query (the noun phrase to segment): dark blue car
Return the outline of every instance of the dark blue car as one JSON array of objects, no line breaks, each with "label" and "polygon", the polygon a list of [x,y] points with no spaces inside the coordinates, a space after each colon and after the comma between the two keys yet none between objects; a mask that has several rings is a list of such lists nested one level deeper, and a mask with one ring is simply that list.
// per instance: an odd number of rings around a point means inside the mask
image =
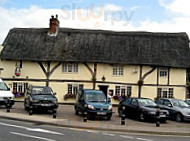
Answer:
[{"label": "dark blue car", "polygon": [[75,114],[78,115],[80,111],[83,115],[86,111],[87,113],[88,120],[90,118],[94,118],[96,116],[102,117],[106,117],[108,121],[109,120],[110,120],[112,116],[112,106],[108,100],[103,92],[99,90],[95,90],[83,89],[84,90],[80,90],[77,95],[75,104],[74,106],[75,110]]}]

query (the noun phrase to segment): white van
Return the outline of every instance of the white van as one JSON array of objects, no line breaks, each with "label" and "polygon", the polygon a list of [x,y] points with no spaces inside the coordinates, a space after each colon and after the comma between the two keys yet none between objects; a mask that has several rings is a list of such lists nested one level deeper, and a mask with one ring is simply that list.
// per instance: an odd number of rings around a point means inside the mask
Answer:
[{"label": "white van", "polygon": [[8,88],[6,84],[5,84],[1,78],[0,79],[0,105],[5,105],[5,107],[7,102],[9,99],[10,107],[11,109],[12,105],[14,105],[15,100],[14,102],[14,96],[12,92],[11,93],[10,88]]}]

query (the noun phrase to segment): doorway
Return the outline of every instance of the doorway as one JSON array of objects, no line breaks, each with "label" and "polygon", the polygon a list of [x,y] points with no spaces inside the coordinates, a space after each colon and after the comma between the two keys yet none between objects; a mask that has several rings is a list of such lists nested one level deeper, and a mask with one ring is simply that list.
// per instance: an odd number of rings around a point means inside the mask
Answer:
[{"label": "doorway", "polygon": [[107,85],[99,85],[98,88],[99,86],[99,90],[103,91],[106,97],[107,97],[108,89],[109,86]]}]

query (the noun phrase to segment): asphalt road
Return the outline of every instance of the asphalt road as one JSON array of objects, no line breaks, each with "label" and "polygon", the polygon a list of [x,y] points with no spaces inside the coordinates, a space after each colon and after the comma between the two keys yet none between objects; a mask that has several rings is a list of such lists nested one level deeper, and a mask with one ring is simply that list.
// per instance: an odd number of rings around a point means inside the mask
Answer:
[{"label": "asphalt road", "polygon": [[168,141],[189,141],[190,137],[174,136],[165,136],[151,135],[133,134],[129,133],[113,132],[100,131],[92,130],[78,129],[58,127],[54,126],[42,125],[31,123],[16,121],[1,119],[0,120],[0,141],[52,141],[117,141]]}]

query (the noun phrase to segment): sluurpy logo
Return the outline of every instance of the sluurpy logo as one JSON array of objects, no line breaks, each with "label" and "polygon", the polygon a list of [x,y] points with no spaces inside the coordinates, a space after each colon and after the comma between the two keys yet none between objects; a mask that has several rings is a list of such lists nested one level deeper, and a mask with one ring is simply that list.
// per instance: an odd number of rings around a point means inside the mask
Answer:
[{"label": "sluurpy logo", "polygon": [[127,26],[131,20],[134,14],[135,10],[136,9],[124,9],[120,7],[108,6],[99,5],[101,6],[96,6],[93,4],[90,5],[85,7],[81,7],[78,5],[74,3],[70,5],[63,5],[61,8],[63,13],[61,14],[61,18],[65,20],[77,20],[82,23],[83,22],[89,22],[93,24],[95,28],[103,26],[106,23],[108,23],[113,26],[114,25],[119,23],[123,26]]}]

